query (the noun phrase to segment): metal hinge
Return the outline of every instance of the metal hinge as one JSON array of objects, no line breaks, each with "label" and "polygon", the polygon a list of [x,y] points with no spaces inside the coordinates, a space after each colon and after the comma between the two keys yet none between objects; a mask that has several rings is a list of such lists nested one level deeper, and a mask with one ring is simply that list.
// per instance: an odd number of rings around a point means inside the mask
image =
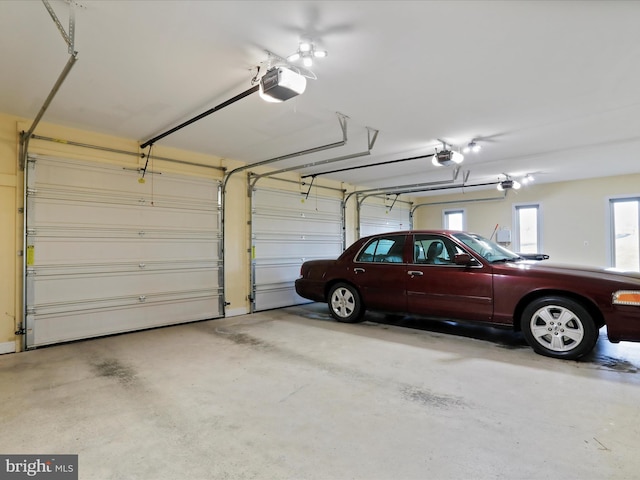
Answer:
[{"label": "metal hinge", "polygon": [[26,331],[22,323],[19,323],[18,326],[18,330],[13,333],[17,336],[25,335],[26,333]]}]

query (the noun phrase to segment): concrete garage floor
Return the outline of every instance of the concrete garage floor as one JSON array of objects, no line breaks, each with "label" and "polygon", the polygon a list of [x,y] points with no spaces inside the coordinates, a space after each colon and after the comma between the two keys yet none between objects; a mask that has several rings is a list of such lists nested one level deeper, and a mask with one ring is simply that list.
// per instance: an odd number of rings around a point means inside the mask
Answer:
[{"label": "concrete garage floor", "polygon": [[79,454],[79,479],[297,479],[512,479],[635,479],[640,477],[640,344],[611,345],[602,337],[595,352],[583,361],[557,361],[534,354],[519,336],[505,331],[406,319],[389,322],[382,315],[369,315],[365,324],[339,324],[330,319],[326,305],[312,304],[251,315],[208,321],[68,344],[0,357],[0,454]]}]

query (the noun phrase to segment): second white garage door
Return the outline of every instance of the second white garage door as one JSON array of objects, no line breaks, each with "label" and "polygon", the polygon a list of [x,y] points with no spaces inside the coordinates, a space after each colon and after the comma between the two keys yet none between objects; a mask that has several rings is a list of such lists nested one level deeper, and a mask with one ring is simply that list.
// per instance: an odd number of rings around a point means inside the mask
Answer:
[{"label": "second white garage door", "polygon": [[223,315],[220,249],[220,227],[219,182],[210,179],[166,174],[147,174],[144,184],[140,182],[140,172],[116,166],[48,157],[30,157],[27,174],[26,345],[31,347],[159,326],[218,317]]},{"label": "second white garage door", "polygon": [[272,189],[257,189],[253,191],[252,206],[252,312],[309,302],[296,294],[294,284],[299,275],[301,264],[307,260],[326,258],[337,258],[343,251],[341,200],[337,198],[325,197],[315,195],[307,199],[299,193]]}]

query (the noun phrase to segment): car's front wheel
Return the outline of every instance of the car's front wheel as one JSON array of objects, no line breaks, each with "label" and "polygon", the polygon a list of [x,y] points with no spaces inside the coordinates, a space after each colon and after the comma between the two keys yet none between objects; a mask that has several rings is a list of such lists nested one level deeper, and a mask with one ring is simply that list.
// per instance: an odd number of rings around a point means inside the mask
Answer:
[{"label": "car's front wheel", "polygon": [[339,283],[331,287],[328,299],[328,305],[332,316],[337,320],[341,322],[354,323],[362,320],[364,313],[364,308],[358,292],[353,286],[345,283]]},{"label": "car's front wheel", "polygon": [[534,300],[524,309],[521,321],[521,326],[523,334],[529,344],[536,352],[549,357],[564,359],[576,359],[591,351],[595,345],[598,338],[598,331],[591,315],[581,304],[568,298],[555,296],[550,296]]}]

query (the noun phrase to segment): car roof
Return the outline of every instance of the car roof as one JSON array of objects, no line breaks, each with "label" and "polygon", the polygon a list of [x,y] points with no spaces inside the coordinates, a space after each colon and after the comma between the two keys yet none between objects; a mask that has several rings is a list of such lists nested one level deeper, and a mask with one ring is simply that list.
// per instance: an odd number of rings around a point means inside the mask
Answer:
[{"label": "car roof", "polygon": [[389,235],[414,234],[431,234],[450,235],[458,233],[462,233],[470,235],[475,235],[470,232],[456,230],[438,229],[420,229],[418,230],[406,230],[386,232],[374,234],[362,238],[370,238]]}]

